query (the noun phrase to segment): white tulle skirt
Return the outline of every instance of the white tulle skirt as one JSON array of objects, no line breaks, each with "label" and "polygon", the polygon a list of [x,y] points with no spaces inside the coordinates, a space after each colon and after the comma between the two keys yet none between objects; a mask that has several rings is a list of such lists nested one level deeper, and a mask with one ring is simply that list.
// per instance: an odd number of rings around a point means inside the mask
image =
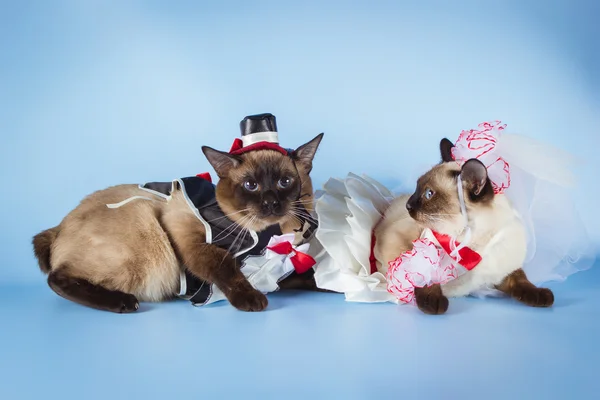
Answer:
[{"label": "white tulle skirt", "polygon": [[326,182],[323,190],[316,193],[315,211],[319,224],[315,238],[323,250],[316,256],[315,277],[317,287],[343,293],[348,301],[365,302],[398,302],[395,296],[387,291],[386,275],[378,272],[371,274],[370,259],[372,229],[380,219],[394,197],[390,191],[378,182],[366,176],[361,177],[351,173],[343,180],[333,178]]},{"label": "white tulle skirt", "polygon": [[[371,273],[370,263],[371,239],[372,230],[394,197],[393,193],[377,181],[367,176],[359,176],[351,173],[344,179],[330,179],[316,195],[315,213],[319,224],[312,247],[316,261],[315,276],[317,287],[343,293],[348,301],[363,302],[386,302],[399,303],[396,297],[387,291],[386,276],[379,272]],[[552,281],[562,281],[575,272],[589,268],[594,263],[595,255],[584,227],[569,196],[569,190],[551,182],[535,179],[528,180],[514,171],[515,178],[506,193],[522,217],[528,233],[528,254],[523,268],[530,280],[537,285]],[[498,291],[479,291],[474,296],[499,295]]]}]

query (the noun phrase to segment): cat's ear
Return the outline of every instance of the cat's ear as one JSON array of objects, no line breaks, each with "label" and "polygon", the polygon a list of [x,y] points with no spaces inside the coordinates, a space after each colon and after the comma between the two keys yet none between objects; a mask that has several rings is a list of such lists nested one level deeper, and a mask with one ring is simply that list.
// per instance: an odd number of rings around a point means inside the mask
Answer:
[{"label": "cat's ear", "polygon": [[487,168],[482,162],[477,159],[469,159],[462,167],[460,175],[465,188],[476,197],[481,195],[488,182]]},{"label": "cat's ear", "polygon": [[449,162],[454,161],[454,159],[451,151],[454,146],[452,142],[449,139],[445,138],[441,140],[440,145],[440,150],[442,161],[443,162]]},{"label": "cat's ear", "polygon": [[310,141],[304,144],[291,153],[291,157],[298,163],[304,166],[304,169],[309,173],[312,168],[312,162],[313,160],[319,145],[325,133],[321,133],[314,138]]},{"label": "cat's ear", "polygon": [[238,157],[225,152],[219,151],[207,146],[202,146],[202,150],[207,159],[214,169],[219,177],[223,178],[228,176],[231,169],[236,167],[241,164],[241,159]]}]

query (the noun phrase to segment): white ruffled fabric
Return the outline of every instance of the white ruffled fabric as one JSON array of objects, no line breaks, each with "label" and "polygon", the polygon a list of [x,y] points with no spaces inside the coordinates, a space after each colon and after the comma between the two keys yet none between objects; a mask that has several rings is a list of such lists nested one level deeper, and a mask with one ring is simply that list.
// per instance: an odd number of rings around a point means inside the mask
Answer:
[{"label": "white ruffled fabric", "polygon": [[381,218],[394,196],[390,191],[378,182],[366,176],[359,176],[351,173],[343,180],[332,178],[324,186],[324,190],[316,193],[315,211],[319,224],[315,237],[323,249],[316,257],[315,278],[317,286],[323,289],[344,293],[347,301],[366,302],[398,302],[397,298],[387,290],[386,276],[379,272],[370,274],[371,233],[374,226]]},{"label": "white ruffled fabric", "polygon": [[[537,285],[552,281],[563,281],[571,274],[587,269],[594,263],[595,253],[581,219],[578,214],[570,195],[573,175],[570,171],[572,158],[560,150],[521,136],[503,134],[496,148],[510,165],[510,186],[502,189],[522,218],[528,234],[528,252],[523,268],[530,280]],[[369,261],[372,230],[393,198],[392,192],[375,180],[365,175],[359,176],[351,173],[344,179],[331,178],[317,194],[315,211],[319,224],[315,238],[323,249],[316,257],[315,275],[317,287],[343,293],[348,301],[365,302],[388,302],[399,303],[398,298],[387,290],[388,284],[385,276],[378,272],[371,274]],[[472,294],[476,296],[499,295],[496,290],[483,290]],[[494,170],[501,173],[502,168]]]}]

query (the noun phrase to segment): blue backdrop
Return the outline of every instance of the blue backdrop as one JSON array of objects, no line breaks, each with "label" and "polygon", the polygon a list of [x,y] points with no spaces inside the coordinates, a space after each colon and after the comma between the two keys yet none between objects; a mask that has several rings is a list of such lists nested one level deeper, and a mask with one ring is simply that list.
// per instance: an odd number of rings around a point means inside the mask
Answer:
[{"label": "blue backdrop", "polygon": [[271,112],[277,116],[281,140],[285,146],[296,147],[323,131],[325,136],[312,173],[318,188],[329,176],[343,176],[348,172],[367,173],[396,189],[402,182],[412,188],[416,175],[439,159],[437,148],[440,137],[456,138],[461,129],[470,129],[483,120],[500,119],[511,129],[568,149],[589,163],[580,170],[582,186],[575,195],[595,244],[600,244],[600,217],[597,211],[600,79],[598,3],[594,1],[325,1],[176,1],[0,1],[0,172],[2,180],[0,249],[3,257],[0,282],[37,282],[43,279],[33,259],[30,242],[33,234],[55,225],[88,193],[115,184],[174,178],[210,170],[199,148],[204,144],[227,150],[238,133],[238,123],[247,114]]}]

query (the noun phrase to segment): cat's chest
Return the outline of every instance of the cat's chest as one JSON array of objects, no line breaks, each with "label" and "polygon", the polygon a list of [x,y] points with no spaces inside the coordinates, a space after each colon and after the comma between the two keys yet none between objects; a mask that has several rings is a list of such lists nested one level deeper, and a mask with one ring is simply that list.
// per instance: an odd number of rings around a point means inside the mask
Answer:
[{"label": "cat's chest", "polygon": [[482,261],[481,265],[482,269],[494,270],[498,269],[505,270],[504,264],[511,264],[511,269],[514,264],[522,265],[526,255],[526,240],[523,227],[518,221],[513,220],[494,232],[479,236],[471,246],[482,256]]},{"label": "cat's chest", "polygon": [[[219,206],[216,197],[215,186],[207,180],[197,177],[179,178],[177,181],[179,188],[171,182],[154,182],[141,185],[140,189],[168,198],[172,195],[174,190],[180,191],[190,209],[198,219],[198,223],[203,224],[206,238],[206,242],[222,248],[231,254],[238,260],[241,267],[247,257],[261,255],[274,235],[282,235],[279,224],[270,226],[259,233],[242,227],[228,217]],[[181,278],[181,287],[179,295],[184,298],[188,298],[196,304],[204,304],[212,294],[212,287],[185,270],[183,270]]]},{"label": "cat's chest", "polygon": [[500,283],[509,274],[517,269],[522,267],[526,254],[526,247],[525,242],[520,225],[516,224],[510,224],[490,237],[484,245],[475,241],[468,246],[481,255],[481,260],[477,266],[467,273],[444,285],[444,293],[449,296],[463,296],[471,294],[485,288],[491,288]]}]

